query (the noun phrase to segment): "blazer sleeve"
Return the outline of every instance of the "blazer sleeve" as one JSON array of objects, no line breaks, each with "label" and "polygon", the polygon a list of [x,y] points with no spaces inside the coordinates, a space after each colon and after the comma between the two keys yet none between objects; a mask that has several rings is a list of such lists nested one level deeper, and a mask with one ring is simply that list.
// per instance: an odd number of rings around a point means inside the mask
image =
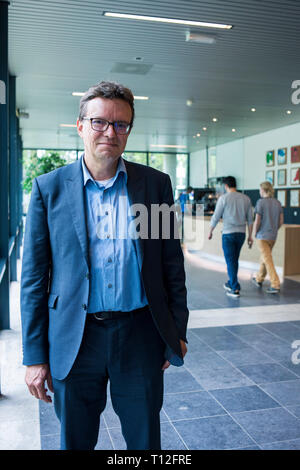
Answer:
[{"label": "blazer sleeve", "polygon": [[21,311],[23,354],[23,365],[30,365],[44,363],[48,363],[48,289],[50,269],[50,259],[51,261],[49,235],[46,210],[43,202],[37,180],[35,179],[33,183],[31,198],[26,219],[23,254],[21,281]]},{"label": "blazer sleeve", "polygon": [[[185,282],[184,259],[179,238],[175,211],[171,211],[170,224],[170,237],[166,238],[162,240],[163,245],[162,256],[163,267],[165,287],[167,292],[169,308],[173,317],[181,339],[187,343],[186,335],[188,318],[189,314],[187,306],[187,292]],[[163,202],[166,203],[171,207],[175,204],[174,203],[171,181],[168,175],[165,182]]]}]

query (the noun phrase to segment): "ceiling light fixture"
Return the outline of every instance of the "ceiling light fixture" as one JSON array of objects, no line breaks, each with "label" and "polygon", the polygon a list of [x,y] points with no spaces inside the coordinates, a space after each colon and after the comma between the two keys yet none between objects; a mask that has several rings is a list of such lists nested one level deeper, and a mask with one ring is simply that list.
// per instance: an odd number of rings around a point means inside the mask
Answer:
[{"label": "ceiling light fixture", "polygon": [[207,127],[204,127],[202,128],[204,132],[205,131],[207,130]]},{"label": "ceiling light fixture", "polygon": [[290,115],[291,113],[292,115],[292,111],[291,110],[287,110],[286,113]]},{"label": "ceiling light fixture", "polygon": [[[147,100],[150,98],[146,96],[134,96],[134,99],[139,100]],[[72,96],[84,96],[85,92],[72,92]]]},{"label": "ceiling light fixture", "polygon": [[72,128],[73,126],[74,128],[78,126],[75,124],[60,124],[60,127]]},{"label": "ceiling light fixture", "polygon": [[234,128],[232,128],[232,132],[236,132],[236,129]]},{"label": "ceiling light fixture", "polygon": [[200,137],[202,135],[199,133],[197,133],[197,137]]},{"label": "ceiling light fixture", "polygon": [[251,110],[252,112],[256,112],[256,108],[252,107]]},{"label": "ceiling light fixture", "polygon": [[184,145],[173,145],[157,144],[151,144],[151,147],[158,147],[173,148],[186,148],[186,146]]},{"label": "ceiling light fixture", "polygon": [[125,19],[129,19],[147,21],[159,22],[173,24],[178,24],[190,26],[205,27],[209,28],[226,29],[230,29],[233,27],[232,25],[213,23],[197,21],[185,20],[170,18],[157,17],[140,15],[127,14],[111,12],[103,12],[103,16],[109,17]]},{"label": "ceiling light fixture", "polygon": [[218,120],[215,116],[212,120],[213,122],[217,122]]},{"label": "ceiling light fixture", "polygon": [[216,36],[211,35],[207,34],[193,32],[187,31],[186,34],[186,41],[189,42],[201,43],[208,44],[214,44],[216,41]]}]

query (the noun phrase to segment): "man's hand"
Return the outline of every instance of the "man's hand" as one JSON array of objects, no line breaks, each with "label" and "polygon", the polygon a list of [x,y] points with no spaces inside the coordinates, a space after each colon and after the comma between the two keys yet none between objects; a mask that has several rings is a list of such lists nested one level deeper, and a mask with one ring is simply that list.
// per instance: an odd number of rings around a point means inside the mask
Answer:
[{"label": "man's hand", "polygon": [[213,231],[211,230],[209,230],[208,237],[209,240],[211,240],[213,236]]},{"label": "man's hand", "polygon": [[50,391],[53,392],[52,378],[50,373],[49,364],[39,364],[35,365],[27,366],[25,378],[25,382],[31,394],[37,398],[42,400],[47,403],[51,403],[52,401],[51,397],[45,393],[48,391],[45,386],[45,382],[47,381],[47,384]]},{"label": "man's hand", "polygon": [[[187,350],[186,343],[182,340],[180,340],[182,355],[184,359],[185,354],[186,356]],[[170,363],[167,359],[167,361],[165,361],[164,366],[163,364],[162,370],[166,370],[170,365]]]}]

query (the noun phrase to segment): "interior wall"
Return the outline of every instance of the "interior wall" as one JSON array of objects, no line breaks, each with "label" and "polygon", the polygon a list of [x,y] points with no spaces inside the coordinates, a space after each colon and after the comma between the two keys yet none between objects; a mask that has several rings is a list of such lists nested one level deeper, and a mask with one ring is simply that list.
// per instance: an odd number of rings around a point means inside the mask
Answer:
[{"label": "interior wall", "polygon": [[[270,170],[274,172],[274,186],[277,195],[279,190],[286,190],[285,222],[300,225],[300,207],[290,207],[290,189],[300,189],[300,185],[291,185],[291,168],[300,167],[300,163],[291,163],[291,147],[300,145],[300,123],[290,125],[276,129],[249,137],[238,139],[229,143],[218,145],[214,151],[216,157],[215,174],[210,176],[215,176],[219,177],[229,175],[236,176],[238,189],[242,190],[251,197],[253,204],[259,197],[259,184],[266,179],[266,171]],[[190,154],[190,169],[191,185],[197,187],[201,186],[204,187],[206,183],[206,150],[195,152]],[[287,147],[287,161],[285,165],[277,165],[277,149]],[[274,166],[266,167],[266,152],[274,150],[275,158]],[[286,184],[282,185],[278,185],[278,170],[286,170]]]}]

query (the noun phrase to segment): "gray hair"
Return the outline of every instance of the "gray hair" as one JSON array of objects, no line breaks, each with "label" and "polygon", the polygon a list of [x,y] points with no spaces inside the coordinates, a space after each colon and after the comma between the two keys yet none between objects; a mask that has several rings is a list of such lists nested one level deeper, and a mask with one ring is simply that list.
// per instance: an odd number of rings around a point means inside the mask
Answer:
[{"label": "gray hair", "polygon": [[102,98],[111,99],[120,99],[126,102],[130,105],[132,112],[132,116],[130,124],[132,128],[135,113],[134,110],[134,98],[133,94],[130,89],[120,84],[115,82],[105,81],[101,81],[101,82],[89,88],[82,97],[80,101],[79,110],[79,120],[81,120],[85,117],[87,105],[88,102],[93,99],[98,97]]}]

